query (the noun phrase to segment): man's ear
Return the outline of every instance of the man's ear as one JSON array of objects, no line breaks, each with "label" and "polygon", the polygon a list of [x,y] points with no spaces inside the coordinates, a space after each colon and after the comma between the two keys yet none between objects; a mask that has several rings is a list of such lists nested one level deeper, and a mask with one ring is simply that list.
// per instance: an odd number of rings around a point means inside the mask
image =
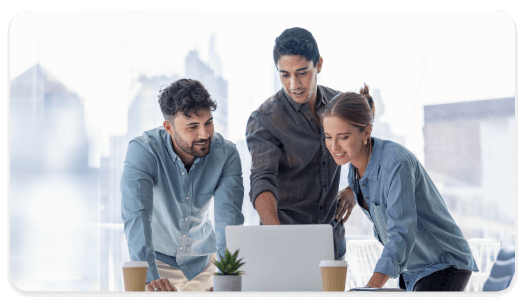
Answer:
[{"label": "man's ear", "polygon": [[322,68],[323,62],[323,58],[320,56],[316,66],[317,72],[318,73],[320,73]]},{"label": "man's ear", "polygon": [[163,126],[166,131],[171,137],[173,134],[174,128],[171,122],[167,121],[164,121],[163,124]]}]

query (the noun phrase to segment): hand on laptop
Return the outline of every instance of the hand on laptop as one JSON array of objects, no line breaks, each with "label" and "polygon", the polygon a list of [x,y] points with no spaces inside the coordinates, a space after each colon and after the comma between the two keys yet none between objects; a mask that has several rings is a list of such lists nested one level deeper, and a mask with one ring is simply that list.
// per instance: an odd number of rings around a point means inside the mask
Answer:
[{"label": "hand on laptop", "polygon": [[352,189],[348,187],[339,192],[338,195],[339,204],[337,208],[335,216],[335,220],[344,224],[348,219],[353,209],[356,205],[356,203]]},{"label": "hand on laptop", "polygon": [[205,290],[205,292],[213,292],[213,286]]}]

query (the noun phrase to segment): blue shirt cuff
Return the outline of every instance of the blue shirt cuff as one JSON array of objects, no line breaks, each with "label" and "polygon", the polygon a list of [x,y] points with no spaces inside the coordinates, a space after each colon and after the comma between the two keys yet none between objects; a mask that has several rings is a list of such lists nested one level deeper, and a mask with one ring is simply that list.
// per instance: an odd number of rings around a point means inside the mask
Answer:
[{"label": "blue shirt cuff", "polygon": [[394,259],[381,257],[378,261],[375,267],[374,272],[378,272],[388,276],[392,278],[397,278],[400,274],[401,272],[399,263],[395,260]]},{"label": "blue shirt cuff", "polygon": [[152,267],[151,264],[148,268],[147,279],[146,283],[149,283],[153,281],[154,280],[160,279],[160,275],[157,267],[155,263]]}]

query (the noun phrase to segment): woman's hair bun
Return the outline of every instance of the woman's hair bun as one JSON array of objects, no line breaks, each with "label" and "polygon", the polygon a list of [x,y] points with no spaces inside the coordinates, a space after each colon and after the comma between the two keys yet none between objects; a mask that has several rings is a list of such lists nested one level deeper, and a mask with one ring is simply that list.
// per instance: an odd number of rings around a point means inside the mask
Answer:
[{"label": "woman's hair bun", "polygon": [[369,93],[369,86],[365,83],[363,88],[360,89],[360,94],[364,96],[367,100],[370,107],[372,111],[372,116],[375,117],[375,108],[373,99]]}]

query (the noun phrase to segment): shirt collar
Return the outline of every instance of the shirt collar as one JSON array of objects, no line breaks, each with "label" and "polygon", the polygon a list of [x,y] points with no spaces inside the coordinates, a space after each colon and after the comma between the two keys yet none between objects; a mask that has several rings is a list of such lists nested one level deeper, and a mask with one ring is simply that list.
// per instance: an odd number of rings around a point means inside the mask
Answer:
[{"label": "shirt collar", "polygon": [[172,160],[177,160],[178,156],[174,151],[172,146],[171,143],[171,138],[170,136],[165,129],[162,129],[161,133],[161,137],[164,145],[169,155]]},{"label": "shirt collar", "polygon": [[[318,84],[317,89],[317,90],[316,111],[317,110],[323,105],[327,105],[327,101]],[[284,96],[287,101],[289,102],[293,109],[297,112],[299,111],[302,105],[307,104],[305,103],[301,104],[297,103],[291,99],[287,93],[285,92],[283,88],[281,88]],[[319,99],[322,101],[317,101]]]},{"label": "shirt collar", "polygon": [[[362,178],[360,179],[369,178],[373,180],[377,180],[379,171],[380,164],[382,159],[383,149],[383,144],[382,140],[374,137],[371,137],[374,143],[371,156],[368,165]],[[351,180],[355,179],[356,175],[354,166],[350,164],[349,174],[351,178],[349,179]]]},{"label": "shirt collar", "polygon": [[382,159],[383,149],[383,144],[382,140],[374,137],[372,137],[373,141],[373,147],[369,162],[367,167],[363,176],[363,178],[369,178],[373,180],[377,180],[379,171],[380,164]]}]

